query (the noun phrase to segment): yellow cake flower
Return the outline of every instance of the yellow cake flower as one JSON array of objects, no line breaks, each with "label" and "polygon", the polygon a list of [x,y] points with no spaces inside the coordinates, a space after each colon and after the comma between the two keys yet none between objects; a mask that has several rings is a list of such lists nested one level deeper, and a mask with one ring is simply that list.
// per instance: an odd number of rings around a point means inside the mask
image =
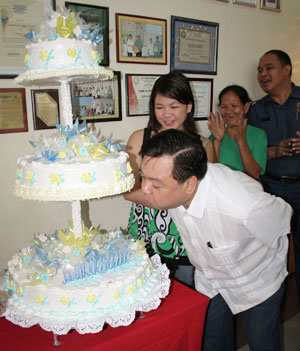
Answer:
[{"label": "yellow cake flower", "polygon": [[59,154],[59,158],[62,159],[66,158],[66,153],[64,151],[60,151]]},{"label": "yellow cake flower", "polygon": [[90,303],[94,303],[96,299],[96,298],[95,294],[92,294],[87,296],[87,301]]},{"label": "yellow cake flower", "polygon": [[63,181],[62,177],[59,175],[55,173],[52,173],[50,177],[50,180],[52,184],[56,184],[55,183],[58,185],[62,183]]},{"label": "yellow cake flower", "polygon": [[121,292],[120,291],[116,291],[116,293],[115,291],[113,295],[115,299],[117,299],[121,296]]},{"label": "yellow cake flower", "polygon": [[30,55],[26,54],[24,60],[25,65],[30,59]]},{"label": "yellow cake flower", "polygon": [[92,180],[91,174],[89,173],[83,173],[81,177],[84,183],[90,183]]},{"label": "yellow cake flower", "polygon": [[132,172],[132,168],[129,162],[126,163],[127,172],[130,173]]},{"label": "yellow cake flower", "polygon": [[26,181],[29,182],[31,182],[33,178],[34,175],[33,172],[27,171],[26,172],[27,177],[26,175]]},{"label": "yellow cake flower", "polygon": [[71,303],[71,298],[63,296],[60,298],[60,302],[64,305],[69,305],[70,301]]},{"label": "yellow cake flower", "polygon": [[114,172],[116,182],[117,181],[120,179],[121,175],[121,173],[119,169],[115,169]]},{"label": "yellow cake flower", "polygon": [[17,290],[17,294],[20,296],[24,295],[23,294],[23,288],[20,286]]},{"label": "yellow cake flower", "polygon": [[77,54],[76,49],[72,48],[74,49],[67,49],[67,51],[68,55],[72,58],[76,58]]},{"label": "yellow cake flower", "polygon": [[143,285],[144,279],[142,278],[140,278],[137,280],[137,284],[141,287]]},{"label": "yellow cake flower", "polygon": [[40,54],[40,58],[41,56],[42,61],[46,62],[48,58],[49,53],[46,49],[44,52],[43,50]]},{"label": "yellow cake flower", "polygon": [[9,287],[12,288],[13,288],[14,284],[12,280],[10,280],[8,284]]},{"label": "yellow cake flower", "polygon": [[147,266],[146,272],[146,276],[149,277],[151,276],[151,271]]},{"label": "yellow cake flower", "polygon": [[43,303],[44,299],[44,296],[41,294],[37,294],[39,295],[36,295],[35,301],[38,303]]},{"label": "yellow cake flower", "polygon": [[135,289],[134,285],[132,283],[128,288],[129,293],[132,294],[134,293]]}]

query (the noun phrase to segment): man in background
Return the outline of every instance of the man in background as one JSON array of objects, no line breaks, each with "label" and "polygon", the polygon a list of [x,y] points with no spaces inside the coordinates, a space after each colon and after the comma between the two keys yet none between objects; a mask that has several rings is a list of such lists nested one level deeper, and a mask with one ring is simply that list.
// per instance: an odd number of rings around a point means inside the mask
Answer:
[{"label": "man in background", "polygon": [[291,60],[288,54],[280,50],[270,50],[260,58],[257,70],[257,79],[259,84],[267,95],[253,104],[248,115],[248,122],[249,124],[262,129],[266,132],[268,140],[267,168],[265,173],[261,178],[264,189],[271,194],[279,196],[289,203],[293,208],[293,214],[291,224],[291,230],[293,234],[295,261],[295,274],[299,294],[300,292],[300,87],[294,85],[291,80],[292,72],[292,65]]}]

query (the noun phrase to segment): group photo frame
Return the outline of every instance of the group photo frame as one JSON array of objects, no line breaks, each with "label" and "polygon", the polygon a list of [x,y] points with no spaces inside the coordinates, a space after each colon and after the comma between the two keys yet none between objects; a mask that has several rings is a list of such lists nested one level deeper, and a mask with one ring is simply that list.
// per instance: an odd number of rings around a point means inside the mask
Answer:
[{"label": "group photo frame", "polygon": [[73,119],[76,120],[82,121],[86,120],[87,123],[121,121],[122,117],[121,90],[121,75],[120,71],[114,71],[113,79],[103,80],[97,80],[74,82],[71,83],[71,96]]},{"label": "group photo frame", "polygon": [[117,62],[130,63],[158,64],[165,65],[167,64],[167,21],[163,19],[154,18],[142,16],[135,16],[133,15],[116,13],[115,17],[116,23],[116,34],[117,56]]},{"label": "group photo frame", "polygon": [[281,11],[280,0],[261,0],[261,9],[270,11],[279,12]]},{"label": "group photo frame", "polygon": [[219,24],[217,23],[179,17],[171,16],[171,71],[176,71],[180,72],[217,75],[218,48]]},{"label": "group photo frame", "polygon": [[65,2],[65,6],[76,13],[80,13],[80,17],[83,19],[86,24],[91,25],[92,30],[99,26],[100,29],[98,33],[102,36],[102,40],[97,44],[96,49],[100,53],[101,57],[101,62],[100,60],[99,65],[104,66],[109,66],[109,8],[107,7],[96,6],[77,3],[69,2]]}]

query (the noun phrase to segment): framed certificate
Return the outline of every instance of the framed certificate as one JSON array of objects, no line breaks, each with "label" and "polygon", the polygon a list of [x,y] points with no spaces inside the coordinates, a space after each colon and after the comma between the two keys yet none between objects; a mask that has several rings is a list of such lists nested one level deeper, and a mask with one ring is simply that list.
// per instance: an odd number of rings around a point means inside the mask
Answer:
[{"label": "framed certificate", "polygon": [[125,77],[126,84],[127,116],[145,116],[149,115],[149,101],[153,86],[155,82],[161,75],[148,74],[150,75],[144,74],[126,74]]},{"label": "framed certificate", "polygon": [[154,64],[167,64],[167,21],[164,19],[153,18],[147,17],[116,13],[116,29],[117,57],[117,62],[135,63]]},{"label": "framed certificate", "polygon": [[192,78],[188,78],[193,92],[195,104],[194,120],[206,120],[212,110],[213,92],[213,79]]},{"label": "framed certificate", "polygon": [[0,133],[28,132],[27,114],[26,109],[25,88],[10,88],[8,89],[0,89]]},{"label": "framed certificate", "polygon": [[30,42],[24,37],[31,29],[37,33],[40,31],[40,26],[45,20],[45,16],[49,10],[55,9],[55,0],[32,0],[28,1],[22,0],[0,0],[1,21],[0,44],[0,78],[10,79],[25,71],[24,56],[25,58],[25,46]]},{"label": "framed certificate", "polygon": [[34,130],[48,129],[55,128],[56,124],[60,124],[59,101],[59,93],[57,89],[44,89],[42,90],[31,90],[32,98],[32,103],[34,126]]},{"label": "framed certificate", "polygon": [[171,16],[171,70],[174,71],[194,73],[209,74],[217,75],[218,40],[219,30],[219,24],[217,23]]}]

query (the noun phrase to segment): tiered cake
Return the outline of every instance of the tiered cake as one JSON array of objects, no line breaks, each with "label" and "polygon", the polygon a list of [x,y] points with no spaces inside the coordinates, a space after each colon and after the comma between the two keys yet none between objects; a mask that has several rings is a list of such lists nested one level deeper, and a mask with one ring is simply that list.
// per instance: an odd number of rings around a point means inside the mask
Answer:
[{"label": "tiered cake", "polygon": [[[81,333],[96,332],[101,331],[105,322],[113,326],[128,325],[134,320],[136,311],[148,311],[158,307],[161,299],[168,294],[170,282],[169,273],[165,265],[161,265],[159,257],[155,256],[149,259],[143,244],[117,230],[110,232],[85,227],[81,220],[80,200],[96,198],[118,194],[130,190],[134,183],[134,178],[128,160],[128,155],[123,151],[121,146],[110,139],[102,141],[86,129],[86,123],[73,125],[71,107],[69,81],[73,79],[88,77],[104,78],[112,76],[110,71],[98,66],[99,53],[94,52],[93,42],[84,40],[75,14],[64,11],[50,16],[51,28],[55,28],[51,41],[39,42],[29,45],[25,61],[28,70],[16,79],[17,83],[28,84],[56,79],[61,89],[63,116],[63,124],[57,126],[57,132],[53,135],[31,142],[35,152],[20,158],[17,162],[17,174],[15,183],[14,194],[25,199],[45,201],[70,201],[72,206],[72,221],[69,229],[57,231],[53,234],[43,234],[35,235],[30,245],[12,258],[8,265],[5,287],[10,297],[4,314],[6,318],[26,328],[38,323],[45,329],[58,334],[65,334],[72,328]],[[57,37],[62,24],[72,27],[73,39]]]}]

